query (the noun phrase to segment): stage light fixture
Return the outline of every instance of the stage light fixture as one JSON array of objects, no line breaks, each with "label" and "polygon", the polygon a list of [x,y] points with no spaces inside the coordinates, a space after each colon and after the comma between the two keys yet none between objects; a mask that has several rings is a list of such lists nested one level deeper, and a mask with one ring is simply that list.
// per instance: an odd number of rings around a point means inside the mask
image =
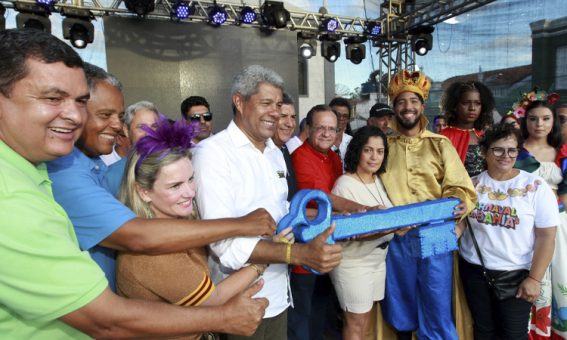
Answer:
[{"label": "stage light fixture", "polygon": [[327,18],[322,22],[320,31],[325,32],[334,33],[339,26],[338,20],[334,18]]},{"label": "stage light fixture", "polygon": [[60,13],[66,17],[62,21],[63,38],[70,40],[73,47],[80,48],[85,48],[90,43],[94,42],[94,27],[90,20],[95,18],[90,10],[70,8],[62,8]]},{"label": "stage light fixture", "polygon": [[219,26],[226,22],[228,19],[228,13],[223,7],[216,5],[216,0],[214,4],[214,5],[209,8],[208,11],[209,23],[214,26]]},{"label": "stage light fixture", "polygon": [[191,15],[193,11],[188,2],[186,1],[178,1],[172,6],[172,10],[170,14],[170,18],[173,20],[177,20],[178,21],[186,19]]},{"label": "stage light fixture", "polygon": [[246,6],[244,7],[243,7],[240,13],[240,23],[247,24],[251,24],[255,21],[257,20],[257,14],[251,7],[247,6]]},{"label": "stage light fixture", "polygon": [[333,63],[340,57],[341,51],[340,47],[340,43],[337,38],[330,35],[321,37],[321,55],[328,61]]},{"label": "stage light fixture", "polygon": [[36,4],[40,6],[47,7],[45,8],[53,9],[53,7],[57,1],[58,0],[36,0]]},{"label": "stage light fixture", "polygon": [[35,29],[49,33],[51,33],[51,22],[49,16],[51,13],[49,8],[35,3],[29,3],[17,2],[14,3],[15,9],[19,12],[16,16],[16,25],[18,29]]},{"label": "stage light fixture", "polygon": [[6,11],[4,6],[0,3],[0,30],[4,30],[5,28],[5,16],[4,18],[5,11]]},{"label": "stage light fixture", "polygon": [[366,49],[365,43],[367,39],[363,37],[351,37],[344,40],[345,44],[346,58],[355,64],[359,64],[365,59]]},{"label": "stage light fixture", "polygon": [[308,59],[316,55],[316,50],[317,46],[316,35],[310,33],[302,32],[298,34],[298,50],[299,56],[305,59]]},{"label": "stage light fixture", "polygon": [[261,8],[261,16],[264,24],[270,27],[281,28],[287,27],[287,23],[290,19],[290,13],[284,7],[283,2],[275,1],[265,1]]},{"label": "stage light fixture", "polygon": [[433,44],[433,38],[432,34],[435,28],[431,26],[419,26],[421,27],[414,28],[409,30],[409,34],[412,35],[411,42],[411,46],[413,51],[418,55],[423,56],[427,54],[432,48]]},{"label": "stage light fixture", "polygon": [[124,0],[125,5],[128,11],[129,11],[136,14],[140,17],[144,17],[155,9],[155,5],[154,0]]},{"label": "stage light fixture", "polygon": [[380,22],[372,21],[368,21],[366,24],[365,30],[365,34],[371,39],[375,39],[379,37],[382,33],[382,29],[381,24]]}]

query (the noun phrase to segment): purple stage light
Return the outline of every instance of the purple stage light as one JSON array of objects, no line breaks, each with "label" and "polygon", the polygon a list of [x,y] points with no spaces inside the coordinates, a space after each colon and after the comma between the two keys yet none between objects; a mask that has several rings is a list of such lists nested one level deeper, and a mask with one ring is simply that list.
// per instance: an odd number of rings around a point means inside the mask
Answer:
[{"label": "purple stage light", "polygon": [[241,22],[245,24],[252,24],[253,22],[257,20],[257,14],[250,6],[246,6],[242,8],[241,15]]}]

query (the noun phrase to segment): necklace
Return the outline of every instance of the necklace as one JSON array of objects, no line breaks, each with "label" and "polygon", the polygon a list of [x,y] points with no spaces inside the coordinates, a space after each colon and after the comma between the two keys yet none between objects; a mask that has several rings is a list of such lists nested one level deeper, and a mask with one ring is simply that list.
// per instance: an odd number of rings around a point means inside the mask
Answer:
[{"label": "necklace", "polygon": [[376,188],[376,192],[380,198],[380,200],[376,197],[372,191],[362,179],[358,173],[359,172],[355,172],[356,175],[366,189],[376,201],[379,205],[385,205],[385,201],[381,194],[377,184],[375,180],[374,179],[374,184]]}]

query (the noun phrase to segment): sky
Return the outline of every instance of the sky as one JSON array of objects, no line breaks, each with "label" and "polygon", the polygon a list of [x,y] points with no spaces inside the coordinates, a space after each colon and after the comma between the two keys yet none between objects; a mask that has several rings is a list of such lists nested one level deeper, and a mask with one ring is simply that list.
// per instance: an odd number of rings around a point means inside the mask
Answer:
[{"label": "sky", "polygon": [[[433,48],[427,55],[417,58],[417,65],[434,80],[441,81],[452,76],[490,70],[531,64],[531,43],[529,23],[543,19],[554,19],[567,16],[566,0],[498,0],[487,5],[456,17],[457,24],[440,23],[436,26],[433,35]],[[374,19],[378,17],[380,0],[328,0],[324,1],[302,0],[284,0],[285,6],[300,11],[317,12],[321,6],[325,6],[330,14]],[[335,64],[335,73],[336,83],[344,85],[353,90],[367,80],[370,73],[380,64],[376,56],[377,49],[367,46],[366,59],[358,66],[345,59],[344,46],[340,58]],[[98,19],[95,23],[95,42],[82,50],[77,50],[85,60],[106,68],[103,33],[102,19]],[[60,16],[56,13],[52,15],[52,31],[54,35],[61,36]],[[6,15],[6,27],[15,27],[15,13],[9,10]],[[241,0],[227,0],[218,2],[241,4]],[[249,5],[255,1],[247,1]]]},{"label": "sky", "polygon": [[[499,0],[482,7],[456,17],[457,24],[440,23],[436,26],[433,35],[433,49],[424,56],[417,56],[416,62],[419,67],[435,81],[441,81],[453,76],[477,72],[517,66],[531,64],[531,32],[529,23],[543,19],[555,19],[567,16],[566,0]],[[374,67],[378,68],[379,62],[375,54],[369,54],[367,48],[367,56],[364,62],[359,65],[354,65],[344,58],[339,59],[336,63],[336,83],[343,84],[353,89],[365,82],[369,75],[374,69],[370,60],[374,60]]]}]

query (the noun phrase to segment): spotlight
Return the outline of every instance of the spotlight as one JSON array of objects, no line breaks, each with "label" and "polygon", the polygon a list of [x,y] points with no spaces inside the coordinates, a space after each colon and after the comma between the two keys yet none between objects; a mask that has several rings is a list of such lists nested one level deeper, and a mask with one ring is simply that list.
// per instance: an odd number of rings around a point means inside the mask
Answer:
[{"label": "spotlight", "polygon": [[178,1],[172,6],[172,10],[170,14],[170,18],[173,20],[177,20],[178,21],[186,19],[192,14],[192,9],[187,1]]},{"label": "spotlight", "polygon": [[15,9],[19,12],[16,16],[16,24],[18,29],[35,29],[49,33],[51,32],[51,22],[49,18],[50,13],[51,13],[49,8],[41,5],[29,3],[17,2],[13,4],[15,5]]},{"label": "spotlight", "polygon": [[67,18],[63,20],[63,35],[64,39],[69,39],[74,47],[79,48],[85,48],[87,44],[92,43],[94,39],[94,28],[92,23],[88,20]]},{"label": "spotlight", "polygon": [[412,35],[411,42],[412,50],[417,54],[421,56],[425,55],[432,49],[433,43],[433,39],[432,34],[435,28],[431,26],[419,26],[421,27],[414,28],[409,31],[409,34]]},{"label": "spotlight", "polygon": [[328,18],[324,20],[321,25],[321,31],[325,32],[334,33],[338,27],[339,25],[338,20],[334,18]]},{"label": "spotlight", "polygon": [[290,19],[290,14],[284,7],[283,2],[275,1],[265,1],[261,8],[261,16],[264,24],[271,27],[280,28],[285,28],[287,25],[287,23]]},{"label": "spotlight", "polygon": [[36,0],[36,4],[40,6],[47,7],[45,8],[53,9],[53,7],[57,1],[58,0]]},{"label": "spotlight", "polygon": [[219,26],[226,22],[228,19],[228,13],[223,7],[216,5],[216,1],[215,4],[209,8],[208,12],[209,22],[211,24],[214,26]]},{"label": "spotlight", "polygon": [[360,64],[363,59],[365,59],[366,48],[365,43],[367,39],[363,37],[350,37],[343,42],[345,42],[346,58],[355,64]]},{"label": "spotlight", "polygon": [[369,38],[374,39],[378,38],[382,33],[381,26],[381,22],[370,21],[366,23],[365,32],[365,33]]},{"label": "spotlight", "polygon": [[321,55],[328,61],[334,63],[340,56],[341,51],[340,48],[340,42],[337,42],[338,38],[329,35],[321,38]]},{"label": "spotlight", "polygon": [[5,28],[5,18],[4,16],[5,12],[5,8],[0,2],[0,30],[4,30]]},{"label": "spotlight", "polygon": [[305,59],[308,59],[316,55],[317,42],[315,39],[315,34],[305,33],[307,32],[302,32],[298,34],[298,47],[299,47],[298,51],[300,56]]},{"label": "spotlight", "polygon": [[124,0],[125,5],[128,11],[129,11],[136,14],[140,17],[144,17],[155,9],[155,5],[154,0]]},{"label": "spotlight", "polygon": [[94,42],[94,27],[90,20],[95,18],[89,10],[69,8],[61,8],[61,14],[65,16],[62,22],[63,39],[69,39],[72,45],[77,48],[85,48],[87,44]]},{"label": "spotlight", "polygon": [[252,24],[253,22],[257,20],[257,14],[251,7],[247,6],[246,6],[242,8],[240,15],[240,23],[248,24]]}]

